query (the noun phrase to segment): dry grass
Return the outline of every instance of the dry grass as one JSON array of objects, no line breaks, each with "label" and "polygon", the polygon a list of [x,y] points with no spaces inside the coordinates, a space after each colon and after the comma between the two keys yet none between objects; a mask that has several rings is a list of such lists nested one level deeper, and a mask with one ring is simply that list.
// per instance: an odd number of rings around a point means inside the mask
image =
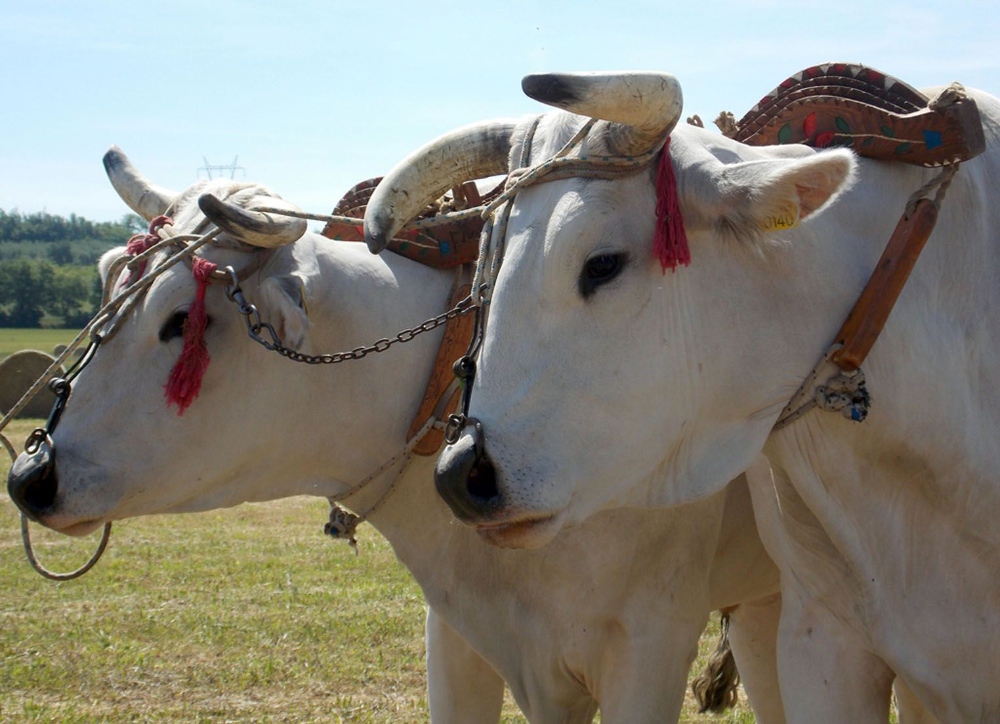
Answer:
[{"label": "dry grass", "polygon": [[[420,590],[373,528],[359,530],[360,557],[320,534],[327,510],[325,500],[298,498],[195,515],[150,517],[117,523],[107,554],[91,573],[76,581],[53,584],[36,575],[23,559],[16,510],[4,494],[0,504],[0,722],[32,722],[426,722],[423,628],[424,608]],[[41,557],[53,568],[70,569],[89,556],[97,536],[79,542],[34,528]],[[682,722],[752,722],[744,702],[734,715],[718,718],[697,715],[689,701]],[[33,423],[16,422],[7,434],[18,445]],[[503,722],[525,722],[508,696]],[[715,632],[702,637],[703,656],[715,645]],[[6,455],[0,469],[6,474]]]}]

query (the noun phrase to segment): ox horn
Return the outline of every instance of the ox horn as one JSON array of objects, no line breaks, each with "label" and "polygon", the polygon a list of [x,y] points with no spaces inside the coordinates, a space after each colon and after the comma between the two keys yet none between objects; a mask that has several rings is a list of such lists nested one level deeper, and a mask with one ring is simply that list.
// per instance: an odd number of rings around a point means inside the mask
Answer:
[{"label": "ox horn", "polygon": [[[256,211],[222,200],[210,193],[205,193],[198,197],[199,207],[206,217],[224,231],[243,242],[256,247],[275,248],[293,243],[303,236],[307,229],[307,220],[269,211]],[[295,212],[301,212],[297,207],[277,197],[269,196],[261,196],[254,199],[247,205],[252,205],[255,201],[271,209],[285,209]]]},{"label": "ox horn", "polygon": [[114,188],[121,198],[133,211],[149,221],[158,216],[164,214],[175,199],[177,194],[150,183],[135,168],[124,153],[116,146],[112,146],[102,158],[106,172]]},{"label": "ox horn", "polygon": [[380,253],[400,229],[448,189],[467,181],[507,173],[511,138],[518,122],[511,120],[492,120],[464,126],[442,136],[412,153],[384,177],[374,191],[367,205],[364,221],[365,239],[372,253]]},{"label": "ox horn", "polygon": [[592,73],[553,73],[528,75],[522,79],[522,91],[532,99],[570,112],[607,121],[602,125],[611,150],[622,155],[636,154],[649,151],[666,138],[679,121],[682,110],[682,94],[679,82],[673,75],[656,72],[625,72],[611,73],[596,72]]}]

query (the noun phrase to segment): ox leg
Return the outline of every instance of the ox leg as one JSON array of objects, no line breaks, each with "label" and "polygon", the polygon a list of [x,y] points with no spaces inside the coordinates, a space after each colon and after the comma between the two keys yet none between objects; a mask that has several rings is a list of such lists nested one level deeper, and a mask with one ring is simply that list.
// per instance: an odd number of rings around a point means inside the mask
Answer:
[{"label": "ox leg", "polygon": [[939,724],[939,720],[931,714],[902,679],[897,678],[893,685],[895,695],[897,715],[899,724]]},{"label": "ox leg", "polygon": [[861,641],[821,606],[803,604],[801,596],[784,586],[778,642],[778,657],[782,696],[788,721],[815,724],[839,724],[845,722],[860,724],[883,724],[888,720],[894,672],[880,659],[865,649]]},{"label": "ox leg", "polygon": [[786,720],[779,684],[777,658],[777,642],[781,608],[781,597],[778,593],[761,599],[736,606],[730,613],[729,641],[740,673],[740,679],[752,706],[758,724],[781,724]]},{"label": "ox leg", "polygon": [[658,620],[648,620],[641,635],[610,637],[605,649],[605,667],[601,675],[600,690],[594,693],[600,702],[601,720],[602,724],[656,724],[678,721],[685,697],[689,672],[698,650],[698,641],[707,621],[707,611],[688,620],[680,616],[663,615]]},{"label": "ox leg", "polygon": [[429,709],[432,724],[496,724],[500,719],[505,685],[503,680],[487,662],[448,624],[428,606],[425,630]]},{"label": "ox leg", "polygon": [[824,593],[835,602],[844,574],[837,566],[839,560],[820,525],[791,484],[787,473],[771,464],[765,456],[758,456],[746,471],[755,516],[764,546],[781,571],[781,607],[777,655],[781,695],[787,722],[812,724],[884,724],[888,720],[894,672],[880,659],[867,650],[866,642],[832,613],[830,605],[810,595],[807,582],[793,566],[797,563],[809,574],[809,565],[824,565],[831,573],[827,581],[813,571],[811,578],[812,587],[825,587]]}]

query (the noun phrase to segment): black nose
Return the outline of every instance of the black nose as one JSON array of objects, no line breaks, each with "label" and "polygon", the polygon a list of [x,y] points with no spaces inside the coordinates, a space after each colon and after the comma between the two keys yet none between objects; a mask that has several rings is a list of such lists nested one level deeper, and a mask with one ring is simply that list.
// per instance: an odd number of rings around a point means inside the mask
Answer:
[{"label": "black nose", "polygon": [[7,485],[9,496],[23,513],[36,522],[41,514],[52,506],[56,497],[58,486],[55,464],[55,449],[44,440],[33,453],[22,453],[15,461],[9,473]]},{"label": "black nose", "polygon": [[447,445],[440,457],[435,472],[435,483],[437,491],[460,520],[470,522],[488,517],[501,501],[497,486],[495,470],[481,443],[481,430],[476,426],[469,426],[454,444]]}]

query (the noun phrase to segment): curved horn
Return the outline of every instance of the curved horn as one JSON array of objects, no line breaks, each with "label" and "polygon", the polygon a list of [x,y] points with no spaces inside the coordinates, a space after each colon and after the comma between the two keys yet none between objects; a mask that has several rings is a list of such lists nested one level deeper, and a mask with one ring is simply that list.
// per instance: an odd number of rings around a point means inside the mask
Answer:
[{"label": "curved horn", "polygon": [[[223,230],[239,240],[256,247],[274,248],[294,243],[307,231],[307,220],[270,212],[250,210],[223,200],[209,193],[204,193],[198,199],[198,205],[207,218]],[[254,199],[269,208],[299,211],[295,206],[279,198],[270,196],[261,196]]]},{"label": "curved horn", "polygon": [[123,201],[135,212],[148,221],[164,213],[175,199],[177,194],[149,182],[136,170],[127,157],[117,146],[112,146],[102,158],[106,172],[113,186]]},{"label": "curved horn", "polygon": [[461,183],[507,172],[511,136],[518,123],[512,120],[493,120],[468,125],[448,133],[429,143],[408,156],[383,178],[374,191],[367,205],[364,221],[365,239],[372,253],[379,253],[402,227],[447,190]]},{"label": "curved horn", "polygon": [[528,75],[522,79],[522,89],[526,95],[543,103],[575,113],[603,120],[609,143],[614,150],[624,155],[649,151],[657,143],[665,139],[677,124],[682,112],[682,94],[679,82],[671,74],[654,72],[599,73],[557,73]]}]

